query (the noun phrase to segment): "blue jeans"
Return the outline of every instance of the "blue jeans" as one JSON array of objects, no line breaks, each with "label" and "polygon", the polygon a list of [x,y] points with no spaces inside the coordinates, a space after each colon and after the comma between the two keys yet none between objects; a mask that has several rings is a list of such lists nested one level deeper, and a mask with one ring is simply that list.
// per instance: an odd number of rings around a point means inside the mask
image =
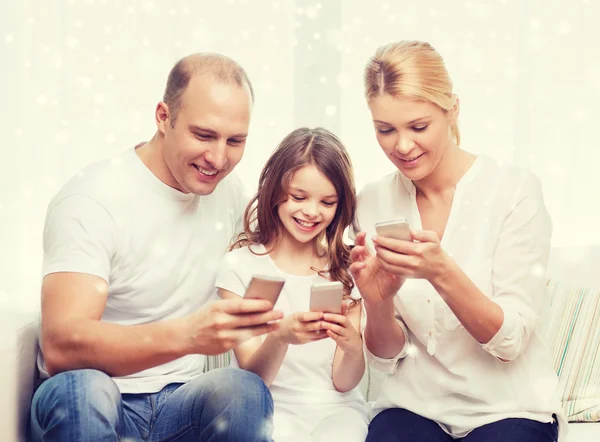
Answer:
[{"label": "blue jeans", "polygon": [[404,409],[393,408],[382,411],[374,418],[370,425],[366,442],[453,442],[457,440],[464,442],[556,442],[558,435],[558,426],[557,422],[549,423],[543,423],[527,419],[508,418],[479,427],[472,431],[464,438],[454,439],[442,430],[437,423]]},{"label": "blue jeans", "polygon": [[210,371],[185,384],[169,384],[160,392],[149,394],[121,394],[113,380],[105,373],[95,370],[77,370],[61,373],[43,382],[34,395],[31,412],[31,435],[33,441],[79,442],[96,441],[146,441],[157,442],[176,441],[237,442],[241,441],[256,442],[271,441],[273,404],[269,390],[258,376],[243,370],[228,368]]}]

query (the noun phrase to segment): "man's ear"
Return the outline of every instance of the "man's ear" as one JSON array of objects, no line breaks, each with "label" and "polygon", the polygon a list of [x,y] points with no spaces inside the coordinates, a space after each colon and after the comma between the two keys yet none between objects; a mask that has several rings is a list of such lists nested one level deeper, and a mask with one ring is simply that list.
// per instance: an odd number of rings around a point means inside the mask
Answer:
[{"label": "man's ear", "polygon": [[158,130],[164,135],[165,132],[168,125],[172,124],[171,123],[170,113],[168,105],[161,100],[156,106],[155,115],[155,119]]},{"label": "man's ear", "polygon": [[449,119],[450,124],[455,124],[458,120],[459,113],[460,109],[460,104],[459,97],[455,94],[453,94],[452,97],[454,104],[450,110],[448,112]]}]

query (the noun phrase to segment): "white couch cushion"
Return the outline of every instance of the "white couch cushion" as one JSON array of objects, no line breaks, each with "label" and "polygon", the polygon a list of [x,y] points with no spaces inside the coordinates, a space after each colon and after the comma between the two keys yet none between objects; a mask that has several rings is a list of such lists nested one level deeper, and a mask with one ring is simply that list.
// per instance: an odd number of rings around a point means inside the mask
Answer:
[{"label": "white couch cushion", "polygon": [[569,424],[569,429],[568,436],[566,442],[596,442],[600,441],[600,423],[573,423]]}]

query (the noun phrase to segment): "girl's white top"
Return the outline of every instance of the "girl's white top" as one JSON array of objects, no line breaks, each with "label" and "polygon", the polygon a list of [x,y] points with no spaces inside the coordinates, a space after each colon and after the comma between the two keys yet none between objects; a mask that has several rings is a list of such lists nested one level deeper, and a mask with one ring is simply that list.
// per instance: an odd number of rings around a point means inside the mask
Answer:
[{"label": "girl's white top", "polygon": [[[290,345],[278,374],[270,388],[275,403],[280,402],[306,404],[314,404],[341,403],[354,401],[363,402],[362,395],[358,387],[346,393],[337,392],[332,380],[332,368],[336,345],[330,337],[322,340],[302,345]],[[318,275],[300,276],[286,273],[279,269],[269,255],[256,255],[251,252],[247,246],[227,253],[220,263],[215,286],[243,296],[253,275],[279,276],[285,278],[285,284],[274,308],[280,310],[287,316],[295,312],[309,312],[309,306],[311,285],[329,280]],[[253,246],[252,250],[257,253],[264,254],[265,250],[264,246]],[[234,358],[233,364],[238,365]]]}]

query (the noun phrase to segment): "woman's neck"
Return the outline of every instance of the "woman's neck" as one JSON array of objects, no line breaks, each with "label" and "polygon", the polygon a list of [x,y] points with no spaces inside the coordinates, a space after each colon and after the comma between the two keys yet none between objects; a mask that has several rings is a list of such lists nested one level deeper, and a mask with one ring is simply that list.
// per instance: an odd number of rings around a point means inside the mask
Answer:
[{"label": "woman's neck", "polygon": [[475,160],[476,156],[461,149],[453,143],[446,151],[433,171],[426,177],[418,181],[413,182],[418,192],[428,199],[443,196],[448,193],[453,193],[459,181],[469,169]]}]

